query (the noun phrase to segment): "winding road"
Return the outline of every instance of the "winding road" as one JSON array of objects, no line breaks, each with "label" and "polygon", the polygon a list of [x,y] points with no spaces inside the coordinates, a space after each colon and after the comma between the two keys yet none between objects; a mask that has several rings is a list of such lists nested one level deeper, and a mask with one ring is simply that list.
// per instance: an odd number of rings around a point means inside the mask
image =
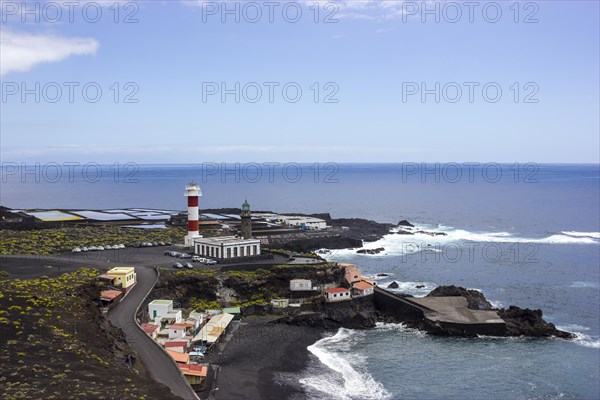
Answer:
[{"label": "winding road", "polygon": [[124,331],[128,343],[138,354],[147,371],[154,380],[168,386],[173,394],[185,400],[197,400],[198,398],[170,356],[159,347],[135,322],[135,316],[138,308],[155,285],[157,278],[157,271],[152,267],[148,266],[151,262],[160,260],[161,250],[132,252],[128,249],[117,253],[95,254],[94,258],[88,257],[84,254],[70,254],[58,257],[22,256],[1,256],[2,270],[6,270],[13,276],[23,279],[29,279],[36,278],[42,275],[53,277],[65,272],[70,272],[82,267],[107,269],[117,265],[127,265],[134,266],[137,274],[137,282],[135,286],[119,304],[108,312],[108,319],[114,325]]},{"label": "winding road", "polygon": [[141,360],[153,379],[169,387],[172,393],[186,400],[194,400],[198,398],[170,357],[145,333],[139,327],[134,320],[137,309],[154,286],[157,278],[157,273],[154,268],[148,267],[136,266],[137,284],[118,305],[109,312],[108,317],[112,324],[122,329],[125,333],[129,345],[136,350]]}]

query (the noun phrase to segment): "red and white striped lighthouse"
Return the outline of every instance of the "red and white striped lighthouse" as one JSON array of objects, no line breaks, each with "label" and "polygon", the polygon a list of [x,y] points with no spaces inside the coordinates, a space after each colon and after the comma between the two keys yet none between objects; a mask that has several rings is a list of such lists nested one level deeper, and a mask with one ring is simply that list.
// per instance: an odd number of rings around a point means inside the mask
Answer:
[{"label": "red and white striped lighthouse", "polygon": [[193,246],[193,239],[200,236],[199,233],[198,221],[199,217],[198,206],[199,204],[198,199],[202,194],[199,186],[195,182],[190,182],[186,187],[184,196],[188,197],[187,198],[188,208],[188,232],[185,238],[185,244],[189,246]]}]

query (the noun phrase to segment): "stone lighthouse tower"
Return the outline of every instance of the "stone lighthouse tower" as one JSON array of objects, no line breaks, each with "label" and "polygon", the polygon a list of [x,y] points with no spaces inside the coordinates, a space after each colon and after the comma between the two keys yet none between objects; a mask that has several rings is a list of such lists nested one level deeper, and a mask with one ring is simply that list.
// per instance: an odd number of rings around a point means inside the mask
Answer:
[{"label": "stone lighthouse tower", "polygon": [[251,215],[250,206],[246,199],[242,206],[240,217],[241,217],[241,234],[244,239],[252,239],[252,230]]}]

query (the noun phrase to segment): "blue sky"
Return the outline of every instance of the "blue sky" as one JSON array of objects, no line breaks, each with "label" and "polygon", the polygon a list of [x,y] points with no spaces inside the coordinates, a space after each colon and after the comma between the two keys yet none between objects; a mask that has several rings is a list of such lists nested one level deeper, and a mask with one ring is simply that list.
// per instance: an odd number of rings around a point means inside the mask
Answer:
[{"label": "blue sky", "polygon": [[[599,163],[599,2],[591,1],[490,2],[477,2],[470,17],[468,2],[339,1],[335,2],[255,2],[251,8],[244,2],[167,1],[120,2],[116,24],[114,1],[101,5],[102,16],[93,24],[98,2],[76,2],[72,23],[63,2],[30,2],[30,9],[39,8],[39,23],[34,13],[24,15],[20,2],[2,1],[1,56],[2,89],[1,116],[1,155],[4,162],[85,162],[190,163],[210,161],[353,162],[463,161]],[[81,87],[101,88],[103,95],[93,104],[94,90],[86,101]],[[231,93],[221,100],[221,85],[233,90],[239,81],[239,103]],[[239,8],[238,23],[234,14],[223,15],[224,7]],[[54,4],[63,6],[62,18],[55,18]],[[250,23],[257,8],[263,13],[258,22]],[[299,6],[303,13],[298,22],[291,23]],[[73,82],[73,101],[69,102],[69,82]],[[36,91],[22,99],[22,88]],[[297,102],[292,102],[298,87],[303,91]],[[423,4],[440,15],[423,13]],[[269,4],[273,4],[273,22],[269,22]],[[54,103],[57,85],[63,95]],[[315,7],[319,8],[318,23],[313,20]],[[262,89],[262,96],[256,101],[256,86]],[[123,23],[129,13],[136,22]],[[269,101],[269,87],[273,88],[273,102]],[[432,90],[422,99],[421,89]],[[332,22],[323,19],[333,12]],[[206,90],[218,88],[216,95]]]}]

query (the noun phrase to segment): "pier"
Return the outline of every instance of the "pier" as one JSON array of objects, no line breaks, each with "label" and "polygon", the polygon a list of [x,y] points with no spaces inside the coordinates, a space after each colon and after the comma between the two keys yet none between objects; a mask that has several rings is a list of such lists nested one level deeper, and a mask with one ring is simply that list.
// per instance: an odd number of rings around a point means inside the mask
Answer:
[{"label": "pier", "polygon": [[503,336],[506,330],[506,322],[493,310],[469,310],[466,298],[461,296],[427,297],[423,298],[403,297],[376,286],[374,300],[377,308],[401,319],[415,321],[423,320],[433,325],[437,325],[447,329],[460,330],[472,335],[482,335]]}]

